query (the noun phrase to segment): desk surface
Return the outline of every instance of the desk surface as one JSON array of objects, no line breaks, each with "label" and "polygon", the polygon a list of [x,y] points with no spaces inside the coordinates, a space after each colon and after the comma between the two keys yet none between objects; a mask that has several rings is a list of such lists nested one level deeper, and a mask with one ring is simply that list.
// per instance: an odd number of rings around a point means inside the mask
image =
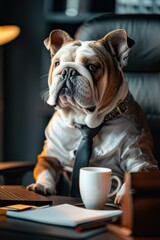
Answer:
[{"label": "desk surface", "polygon": [[[108,232],[107,231],[105,227],[84,232],[80,233],[78,233],[71,229],[66,227],[61,227],[45,224],[38,223],[29,221],[15,219],[13,218],[7,218],[6,216],[2,215],[0,217],[0,239],[3,240],[9,240],[13,239],[16,240],[56,240],[60,239],[65,240],[79,239],[100,240],[159,240],[160,238],[147,237],[141,238],[143,237],[117,237]],[[74,205],[78,203],[81,203],[81,201],[82,200],[69,197],[55,196],[48,197],[53,201],[53,205],[56,205],[66,203],[72,204]]]},{"label": "desk surface", "polygon": [[[0,216],[0,235],[2,240],[8,240],[12,239],[17,240],[43,240],[66,239],[64,240],[81,239],[101,240],[105,239],[106,240],[117,240],[120,239],[116,237],[107,232],[105,227],[84,232],[80,233],[78,233],[73,230],[69,228],[61,227],[45,224],[38,223],[22,220],[20,220],[12,218],[7,218],[7,217],[3,215],[4,216]],[[80,203],[80,199],[77,199],[68,197],[56,196],[51,196],[53,197],[49,197],[53,200],[53,205],[55,205],[65,203],[73,204]]]}]

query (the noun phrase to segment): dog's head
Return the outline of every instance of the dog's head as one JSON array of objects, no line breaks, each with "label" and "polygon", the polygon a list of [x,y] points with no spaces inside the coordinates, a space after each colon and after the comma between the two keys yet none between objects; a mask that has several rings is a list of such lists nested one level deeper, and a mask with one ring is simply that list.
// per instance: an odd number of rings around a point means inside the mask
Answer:
[{"label": "dog's head", "polygon": [[97,127],[103,120],[105,114],[114,108],[118,101],[126,95],[128,90],[123,77],[122,70],[121,70],[127,63],[128,55],[130,48],[134,45],[134,41],[129,38],[124,30],[119,29],[111,32],[98,41],[86,41],[74,40],[65,32],[61,30],[56,30],[52,31],[47,39],[45,39],[44,43],[47,49],[50,50],[51,56],[51,64],[48,77],[49,93],[49,97],[47,101],[49,105],[53,105],[58,110],[59,110],[63,118],[72,126],[75,122],[86,124],[90,127]]}]

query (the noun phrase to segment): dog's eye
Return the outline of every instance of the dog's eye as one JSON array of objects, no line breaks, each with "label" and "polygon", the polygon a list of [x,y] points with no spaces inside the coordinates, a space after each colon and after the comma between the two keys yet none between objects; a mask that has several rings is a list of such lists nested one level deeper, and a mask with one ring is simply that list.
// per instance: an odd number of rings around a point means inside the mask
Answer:
[{"label": "dog's eye", "polygon": [[59,66],[60,64],[59,60],[58,62],[57,60],[54,65],[55,65],[55,67]]},{"label": "dog's eye", "polygon": [[95,72],[97,70],[98,66],[94,64],[89,64],[88,67],[90,71]]}]

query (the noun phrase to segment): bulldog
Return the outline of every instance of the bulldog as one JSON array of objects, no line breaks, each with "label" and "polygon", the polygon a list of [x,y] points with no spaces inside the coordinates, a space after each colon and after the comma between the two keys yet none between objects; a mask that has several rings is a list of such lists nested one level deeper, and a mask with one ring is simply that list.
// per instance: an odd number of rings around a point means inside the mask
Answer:
[{"label": "bulldog", "polygon": [[104,123],[102,128],[94,138],[91,156],[89,162],[89,166],[99,166],[111,168],[113,174],[119,177],[122,181],[122,185],[115,198],[115,203],[121,203],[125,190],[124,176],[125,172],[149,171],[158,169],[157,162],[154,157],[153,152],[153,145],[151,133],[144,113],[129,91],[122,69],[127,65],[128,56],[130,51],[134,44],[134,41],[128,37],[126,31],[122,29],[118,29],[109,33],[97,41],[87,41],[73,40],[64,30],[53,30],[44,42],[51,55],[51,63],[48,76],[48,83],[49,89],[47,103],[57,109],[45,130],[46,138],[42,152],[38,156],[38,161],[34,170],[34,177],[36,182],[28,186],[28,189],[44,194],[56,194],[56,187],[60,174],[67,168],[73,168],[75,157],[75,153],[82,137],[80,132],[74,125],[79,124],[87,125],[90,128],[95,128]]}]

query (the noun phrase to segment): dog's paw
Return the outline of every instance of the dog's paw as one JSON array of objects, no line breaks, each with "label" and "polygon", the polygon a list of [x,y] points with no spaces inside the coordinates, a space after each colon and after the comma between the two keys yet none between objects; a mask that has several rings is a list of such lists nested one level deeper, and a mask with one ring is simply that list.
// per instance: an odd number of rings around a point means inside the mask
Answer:
[{"label": "dog's paw", "polygon": [[125,183],[124,183],[121,188],[118,192],[115,198],[114,203],[117,204],[121,204],[121,206],[124,198],[125,190]]},{"label": "dog's paw", "polygon": [[29,191],[33,191],[44,195],[55,195],[56,193],[55,189],[41,184],[39,183],[32,183],[34,184],[29,184],[31,185],[27,186],[27,188]]}]

